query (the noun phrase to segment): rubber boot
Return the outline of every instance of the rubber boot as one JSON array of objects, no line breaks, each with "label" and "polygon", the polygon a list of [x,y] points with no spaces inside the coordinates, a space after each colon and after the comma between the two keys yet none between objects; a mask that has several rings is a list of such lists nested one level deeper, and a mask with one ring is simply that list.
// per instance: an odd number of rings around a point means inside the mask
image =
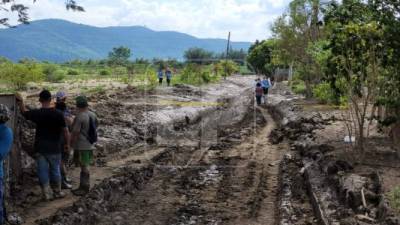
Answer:
[{"label": "rubber boot", "polygon": [[72,189],[72,184],[67,180],[69,180],[66,176],[62,176],[62,189]]},{"label": "rubber boot", "polygon": [[52,200],[53,197],[51,191],[49,184],[45,185],[43,185],[41,186],[42,194],[42,198],[44,201],[48,201]]},{"label": "rubber boot", "polygon": [[83,196],[87,194],[89,192],[90,188],[90,174],[86,172],[81,172],[80,175],[80,185],[78,189],[72,191],[73,194],[77,196]]},{"label": "rubber boot", "polygon": [[61,188],[64,189],[72,189],[72,185],[70,179],[68,178],[65,166],[61,166],[61,175],[62,181],[61,185],[62,184]]},{"label": "rubber boot", "polygon": [[60,199],[65,197],[66,195],[63,191],[62,193],[61,185],[61,181],[53,184],[52,183],[53,194],[55,199]]}]

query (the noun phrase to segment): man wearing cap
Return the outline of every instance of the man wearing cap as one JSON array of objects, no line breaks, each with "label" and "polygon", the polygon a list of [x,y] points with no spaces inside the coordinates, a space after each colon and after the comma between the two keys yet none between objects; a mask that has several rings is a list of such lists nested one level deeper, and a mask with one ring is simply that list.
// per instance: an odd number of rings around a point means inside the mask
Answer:
[{"label": "man wearing cap", "polygon": [[[52,94],[47,90],[43,90],[39,95],[39,100],[41,104],[42,108],[27,111],[24,104],[23,99],[20,95],[16,95],[19,106],[22,113],[25,118],[35,123],[36,127],[35,142],[34,146],[35,154],[35,158],[37,165],[37,171],[40,184],[42,189],[43,199],[47,201],[53,198],[62,198],[66,195],[61,190],[61,176],[60,172],[61,156],[62,151],[65,149],[69,149],[69,132],[62,113],[51,106]],[[64,137],[66,145],[65,148],[62,145],[62,134]],[[51,194],[50,186],[54,192]]]},{"label": "man wearing cap", "polygon": [[[67,93],[63,91],[59,91],[60,92],[57,92],[55,98],[56,96],[55,108],[63,113],[65,121],[68,127],[69,132],[73,122],[73,117],[71,113],[71,112],[67,106],[66,99],[67,101]],[[69,149],[65,149],[62,153],[61,168],[62,185],[62,189],[72,189],[72,186],[71,181],[68,177],[67,164],[70,158],[70,151],[67,150]],[[63,137],[62,140],[63,146],[67,146]]]},{"label": "man wearing cap", "polygon": [[0,225],[3,225],[5,222],[5,210],[4,206],[3,185],[3,162],[9,152],[10,152],[13,141],[13,136],[12,132],[10,128],[6,126],[6,122],[10,119],[10,110],[5,105],[1,104],[0,105],[0,202]]},{"label": "man wearing cap", "polygon": [[93,150],[95,150],[94,143],[91,143],[90,138],[90,127],[92,122],[95,128],[96,128],[98,124],[97,118],[94,113],[89,111],[87,98],[84,96],[78,96],[76,99],[77,114],[74,120],[72,128],[71,139],[71,145],[74,150],[74,160],[77,165],[81,167],[80,178],[80,184],[78,189],[71,191],[78,196],[82,196],[88,193],[90,189],[90,176],[89,167],[93,159]]}]

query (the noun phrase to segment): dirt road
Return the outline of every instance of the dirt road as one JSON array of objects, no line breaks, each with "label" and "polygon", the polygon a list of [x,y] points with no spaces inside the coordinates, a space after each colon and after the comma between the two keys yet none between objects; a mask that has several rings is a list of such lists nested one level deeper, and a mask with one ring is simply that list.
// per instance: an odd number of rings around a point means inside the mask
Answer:
[{"label": "dirt road", "polygon": [[[276,206],[278,195],[278,184],[279,162],[288,148],[287,144],[271,145],[268,137],[275,124],[266,107],[253,106],[252,93],[252,78],[239,78],[230,79],[224,83],[197,90],[192,88],[184,87],[161,90],[137,101],[126,93],[121,103],[117,102],[122,97],[112,95],[97,97],[102,100],[95,107],[98,113],[103,115],[103,121],[106,125],[102,140],[111,144],[100,164],[93,168],[93,179],[96,185],[88,196],[79,199],[69,194],[67,198],[43,204],[38,204],[25,208],[24,213],[25,224],[120,224],[256,224],[276,224]],[[148,140],[137,127],[146,127],[142,124],[144,116],[151,119],[149,124],[159,121],[155,126],[156,133],[152,137],[157,144],[135,144],[135,140]],[[76,169],[72,175],[76,180],[78,176]],[[153,129],[149,128],[144,133],[151,133]]]}]

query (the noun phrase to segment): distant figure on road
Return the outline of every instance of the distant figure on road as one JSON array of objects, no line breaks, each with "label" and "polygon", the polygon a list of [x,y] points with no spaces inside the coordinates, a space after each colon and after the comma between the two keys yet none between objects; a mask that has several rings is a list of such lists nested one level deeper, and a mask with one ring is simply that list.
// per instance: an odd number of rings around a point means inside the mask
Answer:
[{"label": "distant figure on road", "polygon": [[165,71],[167,81],[167,85],[170,86],[170,84],[172,76],[172,72],[168,67],[166,71],[166,73]]},{"label": "distant figure on road", "polygon": [[268,93],[269,89],[271,85],[270,86],[270,82],[266,76],[265,76],[261,82],[261,85],[263,89],[263,100],[265,105],[267,102],[267,98],[266,100]]},{"label": "distant figure on road", "polygon": [[163,75],[164,77],[163,70],[161,69],[159,69],[158,73],[159,85],[162,85],[163,81]]},{"label": "distant figure on road", "polygon": [[257,105],[261,105],[262,101],[261,103],[263,95],[264,92],[262,86],[261,88],[261,83],[258,83],[256,84],[255,93]]},{"label": "distant figure on road", "polygon": [[1,225],[5,224],[6,216],[4,205],[4,191],[3,193],[4,188],[3,173],[4,175],[3,168],[3,162],[4,160],[7,156],[11,149],[13,141],[13,135],[12,131],[8,126],[7,128],[6,123],[10,118],[10,111],[6,105],[0,104],[0,202],[0,225]]},{"label": "distant figure on road", "polygon": [[255,79],[254,83],[254,87],[257,87],[257,84],[260,84],[261,86],[261,82],[260,78],[256,78],[258,79]]}]

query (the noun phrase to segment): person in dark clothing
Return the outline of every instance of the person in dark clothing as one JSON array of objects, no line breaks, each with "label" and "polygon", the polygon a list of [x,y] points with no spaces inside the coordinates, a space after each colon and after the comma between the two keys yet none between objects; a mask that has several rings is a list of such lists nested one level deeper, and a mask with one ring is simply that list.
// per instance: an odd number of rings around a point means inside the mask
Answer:
[{"label": "person in dark clothing", "polygon": [[160,85],[162,85],[163,81],[163,75],[164,77],[163,71],[164,70],[160,69],[157,74],[158,74],[159,84]]},{"label": "person in dark clothing", "polygon": [[4,175],[3,168],[3,162],[6,158],[10,151],[13,143],[13,135],[12,131],[6,124],[7,120],[8,122],[10,118],[10,111],[6,105],[0,104],[0,225],[1,225],[5,224],[6,218],[6,216],[4,204],[4,194],[3,173]]},{"label": "person in dark clothing", "polygon": [[167,81],[167,86],[170,86],[170,84],[172,77],[172,71],[168,68],[165,73]]},{"label": "person in dark clothing", "polygon": [[262,101],[262,99],[264,91],[261,85],[261,83],[257,83],[256,86],[255,93],[257,105],[261,105]]},{"label": "person in dark clothing", "polygon": [[[24,104],[23,99],[20,95],[16,95],[19,106],[23,116],[36,124],[36,130],[34,146],[35,154],[35,158],[37,165],[37,172],[42,190],[43,199],[47,201],[56,198],[62,198],[66,195],[61,190],[61,176],[60,172],[61,156],[62,151],[69,151],[69,132],[62,112],[56,109],[51,106],[52,95],[49,91],[43,90],[39,95],[39,100],[41,104],[42,108],[27,111]],[[66,146],[62,147],[62,135],[64,135]],[[50,192],[52,188],[53,193]]]},{"label": "person in dark clothing", "polygon": [[[66,123],[69,129],[72,125],[73,119],[73,117],[71,113],[66,104],[67,96],[66,92],[62,91],[60,91],[56,93],[56,97],[55,108],[63,113],[65,120]],[[61,169],[62,185],[62,189],[72,189],[72,185],[70,180],[68,177],[67,164],[70,158],[70,152],[68,151],[63,151],[62,153],[62,157],[60,169]],[[62,140],[62,145],[66,147],[64,138],[63,137]]]}]

